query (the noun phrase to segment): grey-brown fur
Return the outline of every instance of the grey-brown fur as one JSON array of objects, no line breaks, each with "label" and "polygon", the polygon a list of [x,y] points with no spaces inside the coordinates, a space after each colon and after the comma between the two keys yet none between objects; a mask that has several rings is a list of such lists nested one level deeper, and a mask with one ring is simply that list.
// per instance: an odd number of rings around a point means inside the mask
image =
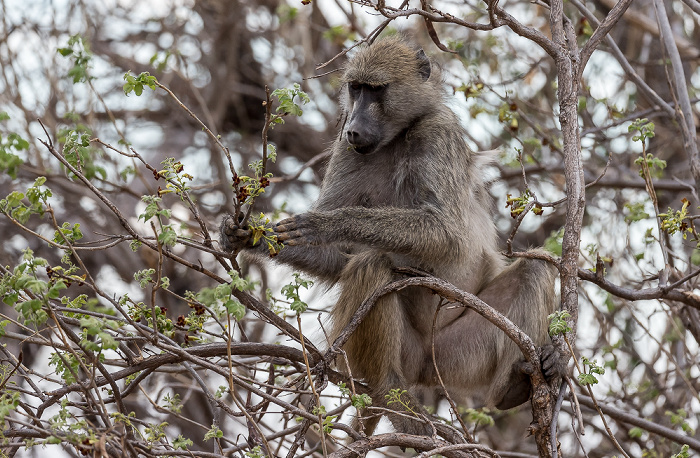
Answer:
[{"label": "grey-brown fur", "polygon": [[[445,104],[445,93],[439,70],[422,54],[398,38],[386,38],[360,50],[347,66],[341,100],[345,123],[332,147],[332,155],[319,197],[312,210],[281,222],[275,229],[285,246],[276,259],[340,287],[340,296],[331,313],[333,338],[343,330],[361,303],[378,288],[399,277],[393,272],[396,266],[409,266],[424,270],[478,296],[506,315],[541,346],[547,342],[546,316],[555,309],[554,269],[541,261],[522,259],[508,265],[497,249],[497,234],[492,219],[493,205],[483,182],[483,158],[470,151],[464,140],[465,132],[456,116]],[[439,298],[418,287],[382,298],[345,346],[354,376],[364,378],[373,391],[374,405],[382,404],[389,389],[437,385],[430,353],[432,321]],[[480,396],[487,404],[507,408],[527,401],[530,380],[517,369],[522,356],[505,334],[470,310],[455,309],[441,312],[435,343],[437,362],[443,380],[452,392]],[[222,244],[228,249],[245,242],[247,232],[239,229],[231,216],[222,222]],[[393,426],[406,432],[426,433],[424,425],[392,415]],[[545,370],[555,365],[548,361]]]}]

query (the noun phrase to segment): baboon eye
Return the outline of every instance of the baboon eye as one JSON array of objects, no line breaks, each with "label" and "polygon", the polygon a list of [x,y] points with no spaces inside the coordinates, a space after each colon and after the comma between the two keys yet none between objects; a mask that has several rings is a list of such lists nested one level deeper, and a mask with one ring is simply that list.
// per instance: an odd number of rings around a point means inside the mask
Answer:
[{"label": "baboon eye", "polygon": [[376,92],[383,91],[386,87],[386,85],[373,85],[364,83],[356,82],[350,82],[349,85],[350,90],[358,92],[364,89],[369,91]]}]

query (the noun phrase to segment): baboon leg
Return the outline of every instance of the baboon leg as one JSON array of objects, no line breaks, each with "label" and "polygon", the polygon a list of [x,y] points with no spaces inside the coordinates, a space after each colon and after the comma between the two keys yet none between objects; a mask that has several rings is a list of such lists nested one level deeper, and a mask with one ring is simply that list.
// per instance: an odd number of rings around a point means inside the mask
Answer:
[{"label": "baboon leg", "polygon": [[[557,272],[556,268],[543,260],[520,258],[509,266],[478,294],[482,300],[506,315],[522,330],[533,339],[535,345],[541,346],[548,342],[548,325],[546,317],[556,309],[554,286]],[[522,354],[515,344],[501,331],[491,325],[496,332],[496,346],[498,357],[497,371],[494,380],[501,383],[492,383],[487,398],[487,402],[502,409],[509,409],[528,401],[531,389],[530,379],[522,370],[524,362]]]},{"label": "baboon leg", "polygon": [[[437,364],[441,375],[446,384],[457,389],[462,386],[482,386],[486,388],[486,404],[504,409],[514,407],[527,401],[530,393],[530,379],[524,371],[522,354],[518,348],[502,331],[470,309],[458,319],[440,331],[435,343]],[[478,293],[478,297],[495,309],[507,316],[539,346],[547,342],[547,327],[546,316],[556,309],[554,289],[556,270],[544,261],[522,258],[512,263]]]}]

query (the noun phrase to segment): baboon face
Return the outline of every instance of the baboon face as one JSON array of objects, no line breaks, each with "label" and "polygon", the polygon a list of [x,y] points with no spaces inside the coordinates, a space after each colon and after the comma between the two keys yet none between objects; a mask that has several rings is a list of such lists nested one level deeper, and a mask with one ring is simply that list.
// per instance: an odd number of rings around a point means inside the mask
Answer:
[{"label": "baboon face", "polygon": [[382,100],[386,92],[387,85],[373,85],[353,81],[348,83],[348,96],[352,110],[349,116],[349,122],[346,132],[346,137],[349,144],[360,154],[368,154],[374,151],[381,142],[383,136],[382,123]]},{"label": "baboon face", "polygon": [[433,103],[427,94],[436,93],[433,86],[435,82],[431,77],[431,63],[422,50],[416,50],[397,39],[384,39],[359,51],[349,63],[344,76],[344,106],[347,118],[344,134],[346,142],[359,154],[372,154],[388,144],[417,119],[429,111],[428,107]]}]

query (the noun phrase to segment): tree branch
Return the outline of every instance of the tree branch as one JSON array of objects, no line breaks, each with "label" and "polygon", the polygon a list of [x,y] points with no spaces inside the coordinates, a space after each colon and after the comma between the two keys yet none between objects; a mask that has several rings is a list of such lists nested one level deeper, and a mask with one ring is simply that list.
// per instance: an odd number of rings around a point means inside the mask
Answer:
[{"label": "tree branch", "polygon": [[[598,401],[598,406],[602,412],[619,422],[625,423],[639,427],[645,430],[671,440],[679,444],[687,444],[694,450],[700,452],[700,441],[692,437],[644,419],[637,415],[626,412],[613,406],[602,404]],[[595,408],[594,402],[590,397],[579,394],[577,398],[580,404],[590,408]]]},{"label": "tree branch", "polygon": [[688,156],[691,171],[696,184],[696,190],[700,190],[700,156],[696,136],[692,109],[688,93],[686,79],[681,58],[676,44],[663,0],[653,0],[662,41],[670,59],[673,76],[673,88],[678,99],[679,111],[677,118],[681,128],[681,133],[683,137],[685,150]]},{"label": "tree branch", "polygon": [[603,21],[599,23],[593,34],[585,44],[581,50],[580,55],[579,73],[576,77],[580,78],[580,75],[589,59],[602,40],[609,34],[610,30],[614,27],[631,4],[633,0],[619,0],[617,4],[613,7]]}]

